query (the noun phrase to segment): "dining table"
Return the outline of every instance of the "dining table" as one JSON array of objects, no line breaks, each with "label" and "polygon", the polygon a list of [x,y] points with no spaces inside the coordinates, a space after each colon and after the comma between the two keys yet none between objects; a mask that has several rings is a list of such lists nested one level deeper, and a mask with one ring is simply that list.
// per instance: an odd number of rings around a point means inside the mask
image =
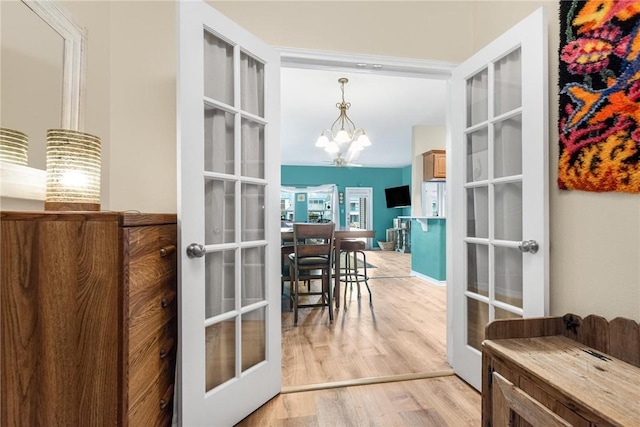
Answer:
[{"label": "dining table", "polygon": [[[340,290],[341,266],[340,268],[341,260],[339,255],[340,253],[342,240],[364,238],[371,238],[375,237],[375,231],[373,230],[339,228],[334,231],[334,246],[336,255],[334,262],[334,284],[334,297],[336,308],[339,309],[340,305]],[[281,240],[284,242],[293,240],[293,233],[292,229],[281,229]]]}]

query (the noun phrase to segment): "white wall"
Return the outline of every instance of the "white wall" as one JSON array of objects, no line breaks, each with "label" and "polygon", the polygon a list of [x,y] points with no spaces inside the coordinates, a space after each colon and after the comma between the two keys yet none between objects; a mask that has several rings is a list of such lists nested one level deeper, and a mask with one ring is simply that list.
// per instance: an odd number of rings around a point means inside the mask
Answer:
[{"label": "white wall", "polygon": [[422,153],[436,149],[446,149],[446,135],[447,129],[443,126],[414,126],[412,130],[412,151],[413,155],[412,168],[412,201],[412,216],[422,216],[422,191],[421,191],[424,174],[423,173],[423,158]]}]

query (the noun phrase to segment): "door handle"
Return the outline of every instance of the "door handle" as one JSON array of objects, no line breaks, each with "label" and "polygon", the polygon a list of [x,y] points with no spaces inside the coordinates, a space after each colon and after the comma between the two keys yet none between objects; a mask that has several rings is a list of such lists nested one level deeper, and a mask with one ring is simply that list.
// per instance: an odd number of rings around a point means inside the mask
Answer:
[{"label": "door handle", "polygon": [[526,252],[533,254],[537,253],[539,249],[539,244],[534,240],[526,240],[528,241],[523,241],[518,244],[518,249],[523,253],[528,253]]},{"label": "door handle", "polygon": [[195,243],[192,243],[187,247],[186,252],[188,257],[191,258],[200,258],[204,256],[207,252],[207,251],[204,245],[199,244]]}]

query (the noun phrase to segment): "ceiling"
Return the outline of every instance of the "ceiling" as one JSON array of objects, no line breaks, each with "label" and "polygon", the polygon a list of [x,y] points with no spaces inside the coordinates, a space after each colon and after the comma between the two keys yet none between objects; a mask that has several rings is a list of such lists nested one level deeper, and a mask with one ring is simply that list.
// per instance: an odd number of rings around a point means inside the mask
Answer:
[{"label": "ceiling", "polygon": [[445,125],[446,80],[384,75],[379,74],[282,67],[281,73],[281,160],[283,165],[297,165],[330,166],[332,157],[322,149],[315,147],[315,143],[322,130],[330,127],[340,113],[335,104],[342,100],[338,78],[345,77],[350,80],[345,86],[345,101],[352,104],[347,114],[357,126],[364,129],[372,144],[364,149],[353,163],[366,167],[403,167],[412,164],[411,139],[413,125]]}]

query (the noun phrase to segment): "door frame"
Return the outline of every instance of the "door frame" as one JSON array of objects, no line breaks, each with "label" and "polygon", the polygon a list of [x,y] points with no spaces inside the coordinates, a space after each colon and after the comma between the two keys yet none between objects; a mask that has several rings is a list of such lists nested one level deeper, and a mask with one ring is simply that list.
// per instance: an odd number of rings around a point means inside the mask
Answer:
[{"label": "door frame", "polygon": [[[368,217],[367,225],[367,229],[372,229],[373,223],[373,187],[345,187],[344,196],[344,212],[345,227],[349,227],[349,215],[348,204],[349,196],[355,193],[356,195],[363,194],[366,199],[367,197],[368,203],[366,209],[367,219]],[[372,248],[372,244],[373,238],[362,238],[365,242],[367,250]]]}]

